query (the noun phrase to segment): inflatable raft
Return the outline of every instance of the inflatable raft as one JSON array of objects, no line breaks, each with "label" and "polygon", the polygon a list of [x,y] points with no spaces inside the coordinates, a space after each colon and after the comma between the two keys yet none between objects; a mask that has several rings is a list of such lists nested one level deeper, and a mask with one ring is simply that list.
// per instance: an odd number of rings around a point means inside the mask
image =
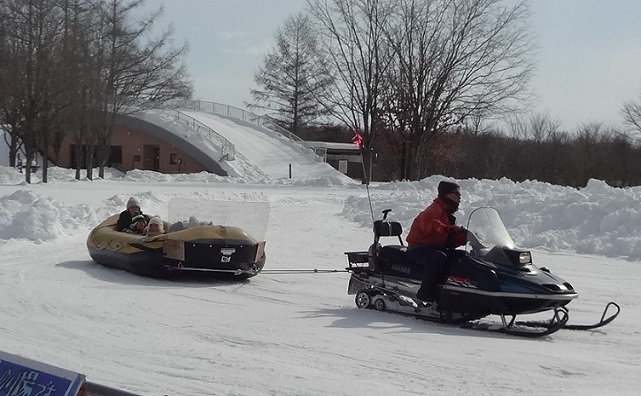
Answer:
[{"label": "inflatable raft", "polygon": [[[265,241],[258,241],[240,227],[217,225],[200,225],[153,236],[136,235],[115,230],[119,215],[117,214],[104,221],[92,230],[87,239],[87,246],[91,257],[95,262],[104,266],[121,269],[144,276],[162,277],[181,272],[206,272],[241,279],[248,278],[257,275],[262,269],[265,263]],[[171,226],[168,222],[164,222],[164,230],[170,230]]]}]

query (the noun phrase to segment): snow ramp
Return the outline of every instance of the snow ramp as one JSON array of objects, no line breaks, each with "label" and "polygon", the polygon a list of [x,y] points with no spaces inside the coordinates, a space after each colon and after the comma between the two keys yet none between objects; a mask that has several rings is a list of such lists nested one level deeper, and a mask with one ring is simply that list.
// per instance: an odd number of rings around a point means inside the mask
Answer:
[{"label": "snow ramp", "polygon": [[[282,178],[303,179],[326,177],[340,177],[352,180],[325,162],[310,149],[282,135],[267,128],[234,118],[200,111],[187,111],[181,110],[180,112],[210,128],[235,146],[236,156],[242,156],[244,160],[254,165],[271,178],[278,179]],[[227,163],[232,167],[234,161]]]}]

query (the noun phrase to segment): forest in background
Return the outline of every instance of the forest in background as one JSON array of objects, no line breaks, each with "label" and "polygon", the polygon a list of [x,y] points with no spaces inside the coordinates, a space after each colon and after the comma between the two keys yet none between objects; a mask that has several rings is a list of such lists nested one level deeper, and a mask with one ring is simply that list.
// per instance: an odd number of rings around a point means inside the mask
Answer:
[{"label": "forest in background", "polygon": [[275,44],[255,74],[256,89],[252,91],[253,101],[248,107],[266,112],[282,126],[305,139],[349,142],[358,133],[363,157],[363,181],[417,180],[437,173],[459,178],[507,178],[517,181],[530,179],[571,186],[584,186],[590,178],[602,179],[615,187],[641,184],[641,157],[638,137],[641,130],[641,100],[622,104],[623,126],[612,126],[597,122],[577,126],[574,130],[567,130],[548,114],[537,114],[530,111],[533,99],[529,85],[536,62],[534,56],[536,44],[529,29],[530,12],[527,1],[480,0],[471,2],[464,0],[311,0],[307,10],[286,20],[275,36]]}]

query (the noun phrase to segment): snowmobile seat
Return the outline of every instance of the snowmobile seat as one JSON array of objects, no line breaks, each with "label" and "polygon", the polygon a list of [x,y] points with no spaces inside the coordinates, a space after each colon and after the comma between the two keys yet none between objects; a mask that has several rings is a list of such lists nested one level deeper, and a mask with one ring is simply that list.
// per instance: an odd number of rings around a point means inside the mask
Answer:
[{"label": "snowmobile seat", "polygon": [[402,227],[399,222],[395,222],[380,220],[376,220],[374,223],[374,232],[376,236],[400,236],[402,233]]},{"label": "snowmobile seat", "polygon": [[380,220],[375,220],[373,228],[374,234],[377,241],[381,237],[392,237],[396,236],[399,238],[399,242],[402,246],[403,244],[401,237],[403,231],[400,223],[399,222]]},{"label": "snowmobile seat", "polygon": [[407,247],[400,245],[389,245],[381,247],[376,264],[375,271],[388,275],[412,278],[413,279],[422,279],[422,270],[419,265],[411,263],[406,260]]},{"label": "snowmobile seat", "polygon": [[388,245],[380,248],[379,257],[387,260],[393,262],[397,263],[406,261],[407,246],[398,245]]}]

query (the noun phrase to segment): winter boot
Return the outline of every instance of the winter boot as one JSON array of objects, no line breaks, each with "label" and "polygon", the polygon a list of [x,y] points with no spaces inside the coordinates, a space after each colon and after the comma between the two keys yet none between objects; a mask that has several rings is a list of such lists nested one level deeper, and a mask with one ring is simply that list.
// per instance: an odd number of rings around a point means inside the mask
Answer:
[{"label": "winter boot", "polygon": [[427,265],[424,269],[422,282],[421,286],[417,292],[416,297],[420,300],[427,302],[431,302],[438,299],[438,289],[437,284],[439,272],[439,268],[435,265]]}]

